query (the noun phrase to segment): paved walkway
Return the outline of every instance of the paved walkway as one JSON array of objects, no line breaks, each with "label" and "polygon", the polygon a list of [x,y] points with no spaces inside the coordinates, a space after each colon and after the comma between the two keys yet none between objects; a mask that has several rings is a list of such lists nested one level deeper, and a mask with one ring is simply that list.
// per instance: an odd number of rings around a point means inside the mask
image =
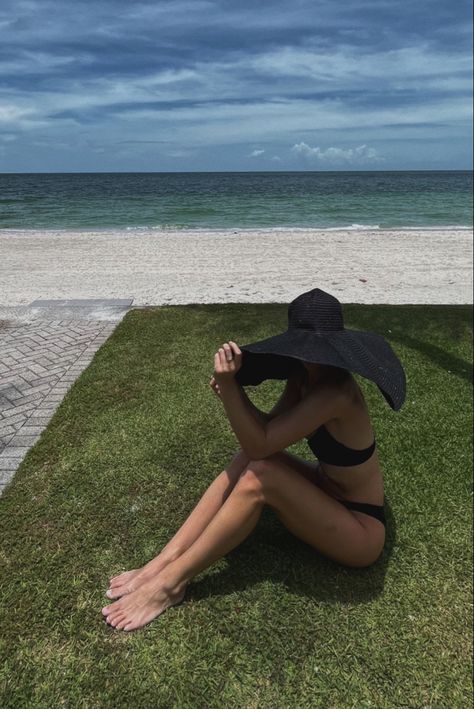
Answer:
[{"label": "paved walkway", "polygon": [[110,335],[130,307],[133,299],[62,301],[34,301],[30,306],[0,307],[0,495],[30,448],[35,444],[68,390],[79,375],[89,364],[95,353]]}]

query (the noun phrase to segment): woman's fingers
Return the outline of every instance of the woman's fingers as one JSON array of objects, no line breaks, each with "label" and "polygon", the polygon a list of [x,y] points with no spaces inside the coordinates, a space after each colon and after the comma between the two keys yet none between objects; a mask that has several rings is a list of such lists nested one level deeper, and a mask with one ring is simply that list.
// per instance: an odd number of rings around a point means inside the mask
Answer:
[{"label": "woman's fingers", "polygon": [[231,361],[233,359],[234,355],[231,347],[228,343],[224,343],[223,347],[225,352],[226,359],[227,361]]},{"label": "woman's fingers", "polygon": [[218,375],[234,375],[241,367],[242,354],[240,349],[235,342],[230,341],[223,344],[219,349],[214,356],[214,373]]},{"label": "woman's fingers", "polygon": [[220,397],[220,390],[218,385],[217,382],[213,376],[212,376],[210,381],[210,385],[214,392],[214,393]]},{"label": "woman's fingers", "polygon": [[220,373],[225,372],[226,370],[226,360],[225,351],[222,346],[218,351],[217,355],[218,367],[216,371]]},{"label": "woman's fingers", "polygon": [[225,355],[225,351],[223,347],[220,347],[214,356],[214,374],[224,374],[229,371],[227,360]]},{"label": "woman's fingers", "polygon": [[230,344],[234,352],[234,359],[236,372],[240,369],[242,361],[242,353],[240,349],[236,343],[232,341],[229,341]]}]

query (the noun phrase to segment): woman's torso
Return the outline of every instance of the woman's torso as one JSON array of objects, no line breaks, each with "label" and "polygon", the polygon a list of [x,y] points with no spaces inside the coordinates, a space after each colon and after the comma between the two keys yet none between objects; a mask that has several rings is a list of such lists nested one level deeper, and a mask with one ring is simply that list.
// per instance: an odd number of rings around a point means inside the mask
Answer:
[{"label": "woman's torso", "polygon": [[[319,480],[322,488],[334,497],[380,505],[384,503],[384,494],[383,479],[378,459],[377,446],[375,452],[364,462],[356,465],[346,466],[340,466],[320,461],[318,472]],[[374,442],[374,435],[367,407],[361,390],[353,376],[349,373],[346,377],[334,381],[333,387],[343,387],[346,395],[344,398],[345,404],[338,417],[325,422],[324,426],[330,435],[337,441],[350,448],[360,450],[368,448]],[[305,396],[310,388],[302,377],[298,381],[301,399]]]}]

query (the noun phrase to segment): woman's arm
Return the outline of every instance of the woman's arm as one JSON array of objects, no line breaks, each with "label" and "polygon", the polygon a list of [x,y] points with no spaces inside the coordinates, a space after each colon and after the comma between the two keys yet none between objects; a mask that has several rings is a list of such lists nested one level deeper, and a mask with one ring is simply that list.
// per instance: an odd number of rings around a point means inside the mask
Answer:
[{"label": "woman's arm", "polygon": [[[287,381],[284,390],[270,412],[266,413],[257,408],[250,399],[244,389],[242,388],[243,399],[249,408],[263,423],[267,423],[275,417],[286,411],[296,404],[300,399],[300,393],[294,377],[290,377]],[[220,390],[216,380],[212,376],[210,383],[211,387],[220,398]]]},{"label": "woman's arm", "polygon": [[[331,381],[324,381],[301,397],[296,404],[277,416],[272,412],[273,420],[264,423],[253,407],[249,406],[249,401],[242,387],[236,382],[235,377],[241,366],[242,354],[236,343],[230,341],[222,346],[214,357],[214,374],[229,422],[245,453],[252,459],[262,459],[282,450],[308,436],[327,421],[339,415],[349,402],[347,390]],[[300,383],[296,377],[288,383],[293,396],[300,393]]]},{"label": "woman's arm", "polygon": [[257,408],[249,398],[245,390],[241,387],[242,392],[242,396],[245,403],[253,413],[256,416],[260,419],[263,424],[264,424],[271,420],[273,416],[269,413],[264,412]]},{"label": "woman's arm", "polygon": [[245,403],[241,386],[233,379],[227,379],[221,383],[222,398],[229,422],[240,443],[243,450],[251,459],[262,459],[282,450],[306,437],[325,422],[339,415],[342,410],[347,407],[347,392],[331,383],[322,383],[319,387],[312,390],[293,407],[264,424],[257,418]]},{"label": "woman's arm", "polygon": [[219,382],[220,396],[229,422],[238,440],[243,451],[251,458],[255,457],[253,452],[261,449],[265,441],[267,421],[254,406],[249,406],[250,402],[241,385],[236,382],[234,378],[229,378]]}]

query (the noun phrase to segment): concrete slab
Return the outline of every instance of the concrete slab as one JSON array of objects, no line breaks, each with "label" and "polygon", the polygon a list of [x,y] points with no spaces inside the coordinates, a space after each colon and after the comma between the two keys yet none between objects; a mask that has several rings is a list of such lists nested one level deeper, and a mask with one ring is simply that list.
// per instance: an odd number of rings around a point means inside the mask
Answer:
[{"label": "concrete slab", "polygon": [[30,323],[38,320],[55,321],[59,323],[66,320],[82,320],[118,322],[132,306],[133,298],[119,299],[60,299],[56,300],[40,299],[34,301],[28,305],[10,306],[0,304],[0,330],[8,326],[12,322]]},{"label": "concrete slab", "polygon": [[13,476],[28,449],[35,444],[57,408],[76,379],[92,360],[95,353],[107,339],[132,305],[133,298],[120,299],[92,299],[44,300],[33,301],[29,306],[0,306],[0,495]]},{"label": "concrete slab", "polygon": [[44,300],[38,299],[29,304],[30,307],[57,307],[61,308],[78,307],[89,307],[93,308],[102,307],[116,307],[129,308],[132,304],[134,298],[125,298],[121,299],[68,299]]}]

